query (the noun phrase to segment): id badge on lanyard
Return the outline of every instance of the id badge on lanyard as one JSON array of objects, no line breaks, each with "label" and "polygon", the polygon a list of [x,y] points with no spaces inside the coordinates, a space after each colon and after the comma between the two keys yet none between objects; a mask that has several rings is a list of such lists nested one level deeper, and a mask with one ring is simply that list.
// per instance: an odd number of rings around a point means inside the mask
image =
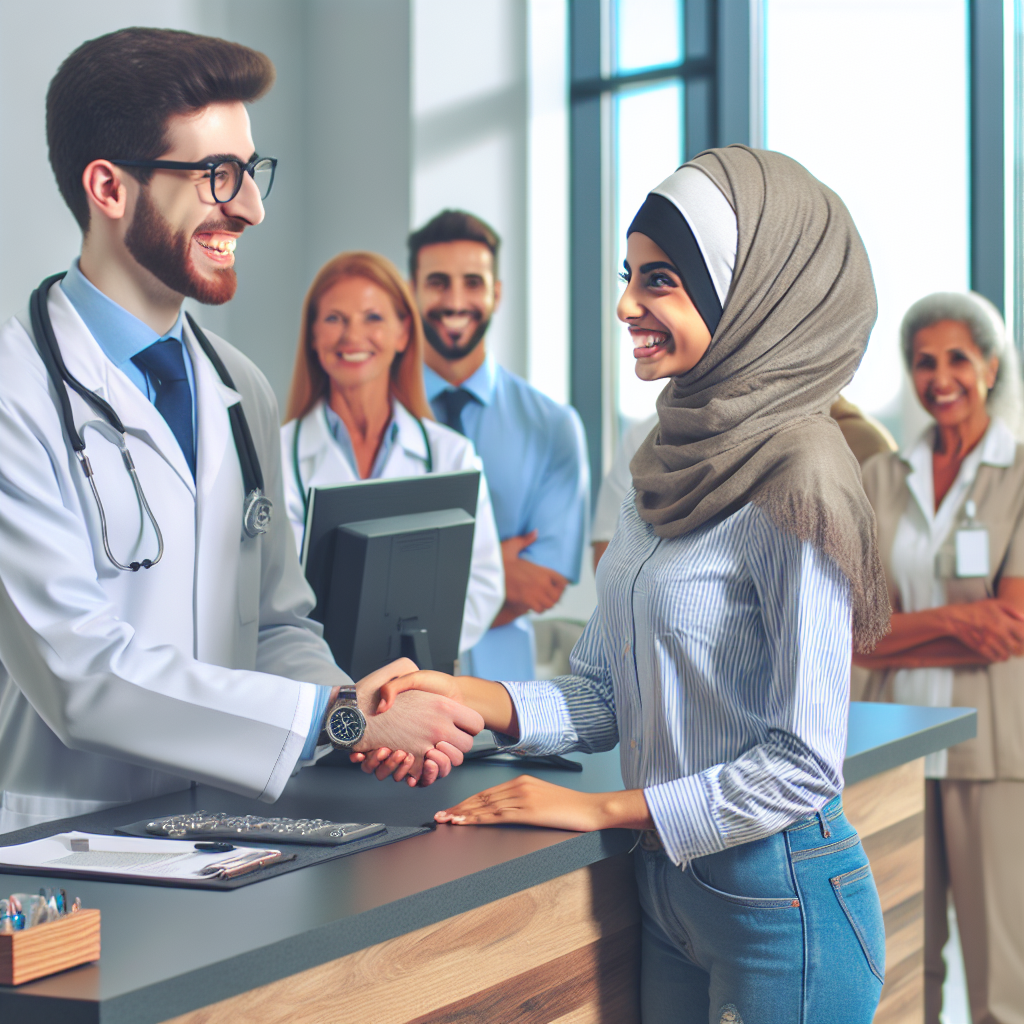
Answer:
[{"label": "id badge on lanyard", "polygon": [[975,521],[976,507],[974,500],[968,500],[965,505],[966,523],[955,531],[955,574],[957,578],[971,578],[988,577],[990,569],[989,536],[987,528]]}]

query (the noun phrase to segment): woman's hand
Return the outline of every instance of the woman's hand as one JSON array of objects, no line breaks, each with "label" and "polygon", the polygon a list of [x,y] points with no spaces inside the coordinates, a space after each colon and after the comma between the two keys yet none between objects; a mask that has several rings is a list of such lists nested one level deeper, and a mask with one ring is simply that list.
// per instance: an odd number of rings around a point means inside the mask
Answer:
[{"label": "woman's hand", "polygon": [[432,692],[425,687],[407,687],[403,689],[422,691],[409,693],[396,702],[393,698],[387,706],[391,713],[385,717],[379,710],[381,687],[399,676],[418,675],[416,665],[410,659],[400,658],[363,678],[357,684],[358,701],[367,721],[366,732],[359,745],[362,749],[351,754],[349,758],[382,780],[391,774],[398,781],[406,780],[408,784],[425,786],[449,773],[452,766],[461,764],[464,753],[472,748],[473,736],[485,726],[482,718],[470,708]]},{"label": "woman's hand", "polygon": [[642,790],[594,794],[582,793],[546,782],[529,775],[522,776],[472,796],[451,808],[437,812],[434,817],[437,822],[459,825],[510,824],[526,824],[577,831],[589,831],[613,827],[650,829],[654,826]]},{"label": "woman's hand", "polygon": [[392,707],[398,695],[409,690],[418,690],[439,695],[461,704],[467,703],[461,682],[471,677],[455,677],[441,672],[424,670],[416,670],[390,680],[379,689],[378,702],[374,714],[382,714]]},{"label": "woman's hand", "polygon": [[519,735],[518,719],[509,693],[501,683],[470,676],[454,677],[438,672],[424,670],[411,672],[400,677],[388,680],[380,689],[376,714],[382,714],[391,708],[399,694],[411,690],[416,690],[437,695],[466,706],[482,716],[486,728],[514,737]]},{"label": "woman's hand", "polygon": [[388,746],[365,752],[354,752],[350,754],[350,762],[360,764],[363,773],[374,774],[381,782],[390,775],[396,782],[406,781],[409,786],[423,788],[448,775],[453,767],[461,764],[464,758],[463,751],[441,740],[435,748],[430,749],[424,754],[421,774],[417,777],[411,773],[415,763],[414,756],[402,750],[392,751]]},{"label": "woman's hand", "polygon": [[1000,662],[1024,655],[1024,612],[1009,602],[998,598],[990,598],[966,604],[950,605],[945,610],[954,622],[953,635],[969,648],[978,653],[987,663]]},{"label": "woman's hand", "polygon": [[866,669],[891,669],[939,666],[965,666],[989,664],[1024,655],[1024,579],[1004,577],[999,581],[996,597],[972,602],[947,605],[912,613],[895,612],[892,616],[890,633],[881,639],[870,654],[854,654],[853,663]]}]

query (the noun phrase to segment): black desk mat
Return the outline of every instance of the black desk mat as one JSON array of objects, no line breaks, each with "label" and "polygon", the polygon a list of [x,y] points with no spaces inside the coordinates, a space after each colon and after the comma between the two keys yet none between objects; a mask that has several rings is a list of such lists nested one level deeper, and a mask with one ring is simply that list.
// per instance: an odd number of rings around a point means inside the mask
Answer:
[{"label": "black desk mat", "polygon": [[[63,878],[71,885],[77,880],[110,881],[127,884],[212,890],[231,890],[309,866],[387,845],[431,831],[436,827],[431,824],[420,826],[387,826],[384,832],[340,846],[319,846],[257,842],[252,843],[234,842],[239,848],[250,847],[281,849],[285,856],[296,854],[294,859],[274,864],[234,879],[220,879],[200,877],[193,879],[131,877],[103,872],[60,872],[55,869],[15,866],[0,864],[0,873]],[[79,828],[73,818],[38,825],[0,836],[0,859],[3,846],[17,845],[75,830],[107,835],[124,834],[132,825],[112,828],[97,828],[84,823]]]}]

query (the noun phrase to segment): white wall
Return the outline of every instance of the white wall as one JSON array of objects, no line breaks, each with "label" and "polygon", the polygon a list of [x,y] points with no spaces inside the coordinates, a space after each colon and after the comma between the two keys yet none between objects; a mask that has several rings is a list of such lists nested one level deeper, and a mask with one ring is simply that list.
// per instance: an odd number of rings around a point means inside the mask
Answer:
[{"label": "white wall", "polygon": [[45,136],[45,92],[62,59],[85,40],[133,23],[188,29],[194,24],[194,4],[188,0],[136,0],[131,4],[109,0],[93,0],[89,3],[61,2],[41,6],[16,0],[0,0],[0,243],[0,317],[4,320],[27,305],[29,293],[43,277],[66,268],[81,246],[79,229],[59,194],[47,158]]},{"label": "white wall", "polygon": [[417,228],[445,207],[461,208],[479,216],[493,226],[501,238],[500,268],[505,298],[488,335],[488,345],[505,367],[523,376],[527,373],[525,335],[527,320],[526,286],[527,154],[526,5],[519,0],[413,0],[413,162],[412,199],[413,223]]}]

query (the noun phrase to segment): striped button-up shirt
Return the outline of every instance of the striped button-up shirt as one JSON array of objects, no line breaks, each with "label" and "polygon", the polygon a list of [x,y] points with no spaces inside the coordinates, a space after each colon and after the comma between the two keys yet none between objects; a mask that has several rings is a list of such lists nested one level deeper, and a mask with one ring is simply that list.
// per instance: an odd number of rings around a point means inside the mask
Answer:
[{"label": "striped button-up shirt", "polygon": [[618,529],[597,571],[599,605],[571,656],[571,675],[544,682],[505,682],[517,710],[521,736],[512,749],[525,753],[596,752],[621,744],[621,773],[627,789],[641,788],[668,856],[676,863],[764,837],[819,809],[842,789],[851,663],[851,611],[848,581],[832,559],[777,527],[759,507],[749,504],[722,522],[674,539],[660,539],[636,513],[632,490],[624,502]]}]

